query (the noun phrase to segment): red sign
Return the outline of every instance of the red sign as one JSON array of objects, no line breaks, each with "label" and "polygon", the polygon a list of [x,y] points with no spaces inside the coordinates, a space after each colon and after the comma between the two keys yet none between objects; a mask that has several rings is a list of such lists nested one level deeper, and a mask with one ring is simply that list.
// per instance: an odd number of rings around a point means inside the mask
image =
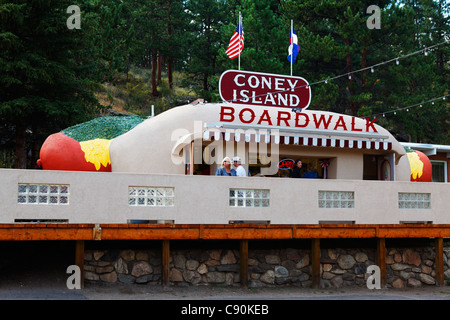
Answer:
[{"label": "red sign", "polygon": [[257,106],[262,106],[279,107],[307,109],[310,103],[311,97],[311,90],[308,82],[304,79],[299,77],[242,71],[234,70],[228,70],[223,73],[219,81],[219,90],[221,97],[224,101]]}]

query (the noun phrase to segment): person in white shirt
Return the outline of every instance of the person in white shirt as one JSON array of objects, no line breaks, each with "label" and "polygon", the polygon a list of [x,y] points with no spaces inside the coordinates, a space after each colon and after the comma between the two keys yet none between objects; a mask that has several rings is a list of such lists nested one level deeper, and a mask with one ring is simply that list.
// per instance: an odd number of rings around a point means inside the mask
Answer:
[{"label": "person in white shirt", "polygon": [[233,163],[236,168],[236,176],[247,176],[245,169],[241,164],[241,159],[237,156],[233,158]]}]

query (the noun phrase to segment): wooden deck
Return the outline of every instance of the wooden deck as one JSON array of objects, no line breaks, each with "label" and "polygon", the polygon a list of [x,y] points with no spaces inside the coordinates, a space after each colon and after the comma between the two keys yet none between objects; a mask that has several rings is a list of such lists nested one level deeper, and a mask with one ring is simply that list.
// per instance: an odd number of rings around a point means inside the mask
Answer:
[{"label": "wooden deck", "polygon": [[318,288],[320,281],[320,239],[331,239],[346,238],[350,239],[377,238],[377,263],[381,271],[381,284],[386,285],[386,257],[385,238],[435,238],[436,258],[435,262],[436,280],[438,285],[444,285],[443,254],[443,238],[450,237],[450,225],[416,224],[374,225],[341,224],[319,225],[271,225],[251,224],[209,225],[171,224],[52,224],[34,223],[32,224],[0,224],[0,241],[76,240],[75,260],[77,265],[84,270],[84,240],[102,241],[113,240],[161,240],[162,246],[162,284],[169,284],[169,268],[170,240],[194,240],[198,239],[211,240],[241,240],[240,248],[241,282],[242,286],[246,287],[248,282],[248,240],[293,239],[311,239],[311,262],[313,287]]}]

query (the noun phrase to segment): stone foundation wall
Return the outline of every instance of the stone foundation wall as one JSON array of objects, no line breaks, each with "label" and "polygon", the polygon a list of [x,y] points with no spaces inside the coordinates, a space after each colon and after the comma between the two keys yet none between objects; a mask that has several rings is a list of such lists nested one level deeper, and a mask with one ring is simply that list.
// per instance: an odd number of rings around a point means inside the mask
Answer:
[{"label": "stone foundation wall", "polygon": [[[149,284],[157,285],[161,284],[161,251],[154,249],[117,249],[95,250],[85,249],[85,280],[95,282]],[[240,286],[240,278],[239,251],[234,249],[183,249],[179,250],[171,250],[169,280],[172,285],[186,286],[213,285]],[[249,250],[249,287],[286,286],[311,287],[311,277],[310,249],[285,249]],[[321,249],[321,288],[353,286],[366,287],[367,266],[375,264],[376,249],[360,249],[336,248],[336,249]],[[387,286],[397,288],[435,285],[434,261],[435,257],[434,248],[430,247],[418,248],[386,248]],[[444,270],[446,279],[450,279],[450,248],[444,247]]]}]

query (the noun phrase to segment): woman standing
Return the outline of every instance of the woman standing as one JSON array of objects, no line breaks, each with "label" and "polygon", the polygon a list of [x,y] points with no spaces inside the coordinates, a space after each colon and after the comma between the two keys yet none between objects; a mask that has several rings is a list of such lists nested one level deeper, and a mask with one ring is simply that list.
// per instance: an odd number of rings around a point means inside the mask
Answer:
[{"label": "woman standing", "polygon": [[235,170],[231,168],[231,160],[229,157],[225,157],[222,161],[221,167],[217,169],[216,173],[214,174],[217,176],[236,176],[236,172]]},{"label": "woman standing", "polygon": [[297,159],[294,164],[293,169],[291,173],[291,178],[301,178],[302,176],[301,171],[302,165],[302,161],[299,159]]}]

